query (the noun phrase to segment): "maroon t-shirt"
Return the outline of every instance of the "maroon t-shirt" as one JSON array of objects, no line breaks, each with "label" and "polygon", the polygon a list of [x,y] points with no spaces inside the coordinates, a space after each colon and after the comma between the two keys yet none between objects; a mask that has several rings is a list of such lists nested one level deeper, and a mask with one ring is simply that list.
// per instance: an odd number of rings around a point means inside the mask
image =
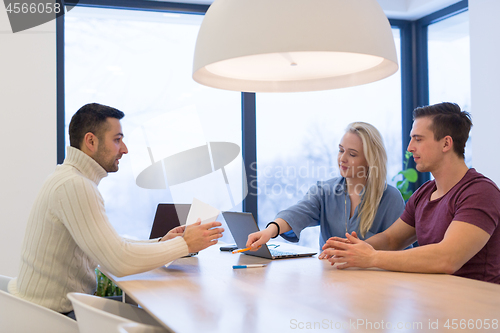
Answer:
[{"label": "maroon t-shirt", "polygon": [[444,237],[446,231],[452,221],[460,221],[472,224],[486,231],[491,237],[483,248],[457,271],[454,275],[500,284],[500,191],[493,181],[470,168],[463,178],[443,196],[435,200],[430,200],[432,194],[436,189],[435,180],[429,181],[424,184],[411,196],[401,217],[403,221],[416,229],[417,240],[420,245],[439,243]]}]

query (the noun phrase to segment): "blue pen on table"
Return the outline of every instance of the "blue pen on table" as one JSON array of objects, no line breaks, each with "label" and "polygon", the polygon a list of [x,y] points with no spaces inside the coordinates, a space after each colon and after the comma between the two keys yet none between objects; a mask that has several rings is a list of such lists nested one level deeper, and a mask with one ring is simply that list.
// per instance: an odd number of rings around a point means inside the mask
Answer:
[{"label": "blue pen on table", "polygon": [[268,266],[265,264],[251,264],[247,265],[233,265],[233,269],[237,269],[252,268],[263,267]]}]

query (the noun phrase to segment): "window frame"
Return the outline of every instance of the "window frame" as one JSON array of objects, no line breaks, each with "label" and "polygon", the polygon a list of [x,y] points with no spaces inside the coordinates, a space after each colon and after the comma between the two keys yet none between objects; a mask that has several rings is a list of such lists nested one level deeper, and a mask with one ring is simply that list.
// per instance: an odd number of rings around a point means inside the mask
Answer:
[{"label": "window frame", "polygon": [[[414,21],[389,19],[391,26],[399,27],[401,32],[401,55],[402,109],[402,161],[410,139],[409,134],[411,130],[413,122],[412,112],[417,106],[429,105],[429,84],[428,61],[428,29],[429,25],[441,21],[468,10],[468,0],[461,0],[461,1]],[[430,174],[418,172],[418,181],[414,184],[410,184],[410,189],[414,191],[424,183],[430,179]],[[407,166],[415,168],[415,163],[411,158]]]},{"label": "window frame", "polygon": [[[403,166],[404,154],[409,143],[409,134],[413,123],[412,112],[415,107],[429,104],[428,57],[427,36],[428,26],[432,24],[468,10],[468,0],[463,0],[448,7],[428,15],[416,21],[389,19],[391,27],[400,28],[401,48],[401,72],[402,148],[401,162]],[[208,9],[210,5],[191,4],[160,1],[136,0],[83,0],[81,1],[67,1],[62,3],[66,6],[80,6],[104,8],[152,11],[204,15]],[[245,164],[247,179],[257,182],[256,119],[256,93],[241,92],[242,130],[242,156]],[[64,160],[65,154],[65,74],[64,35],[64,14],[56,19],[57,107],[57,163],[61,164]],[[257,217],[257,187],[255,183],[255,186],[247,186],[249,192],[243,203],[243,211],[250,212]],[[428,173],[420,173],[417,183],[413,184],[413,191],[430,178]],[[411,159],[408,167],[415,167],[414,163]]]}]

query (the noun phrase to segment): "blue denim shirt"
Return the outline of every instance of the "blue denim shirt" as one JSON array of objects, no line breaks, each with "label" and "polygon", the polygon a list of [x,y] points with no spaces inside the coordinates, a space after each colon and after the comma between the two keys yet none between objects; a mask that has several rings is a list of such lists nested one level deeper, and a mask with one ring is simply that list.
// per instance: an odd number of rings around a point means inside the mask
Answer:
[{"label": "blue denim shirt", "polygon": [[349,216],[351,209],[351,204],[349,196],[345,192],[345,178],[341,177],[337,177],[326,181],[319,181],[309,189],[304,198],[294,205],[278,213],[276,218],[281,218],[289,224],[292,230],[286,233],[280,235],[288,241],[298,242],[302,230],[307,227],[320,225],[320,237],[319,244],[321,248],[330,237],[336,236],[345,238],[346,228],[346,211],[348,215],[347,224],[347,229],[349,233],[356,231],[359,238],[363,240],[383,231],[393,224],[400,216],[403,213],[405,205],[400,192],[392,186],[388,185],[382,196],[378,209],[371,228],[363,238],[359,231],[359,226],[360,218],[358,214],[358,206],[350,219]]}]

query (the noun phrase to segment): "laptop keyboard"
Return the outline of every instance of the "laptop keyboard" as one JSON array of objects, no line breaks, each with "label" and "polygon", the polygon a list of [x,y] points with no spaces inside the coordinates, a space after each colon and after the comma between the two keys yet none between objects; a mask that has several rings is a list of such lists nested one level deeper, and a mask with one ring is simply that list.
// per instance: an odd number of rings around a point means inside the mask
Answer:
[{"label": "laptop keyboard", "polygon": [[276,257],[285,256],[298,256],[298,254],[293,252],[281,251],[274,249],[269,249],[272,255],[272,256]]}]

